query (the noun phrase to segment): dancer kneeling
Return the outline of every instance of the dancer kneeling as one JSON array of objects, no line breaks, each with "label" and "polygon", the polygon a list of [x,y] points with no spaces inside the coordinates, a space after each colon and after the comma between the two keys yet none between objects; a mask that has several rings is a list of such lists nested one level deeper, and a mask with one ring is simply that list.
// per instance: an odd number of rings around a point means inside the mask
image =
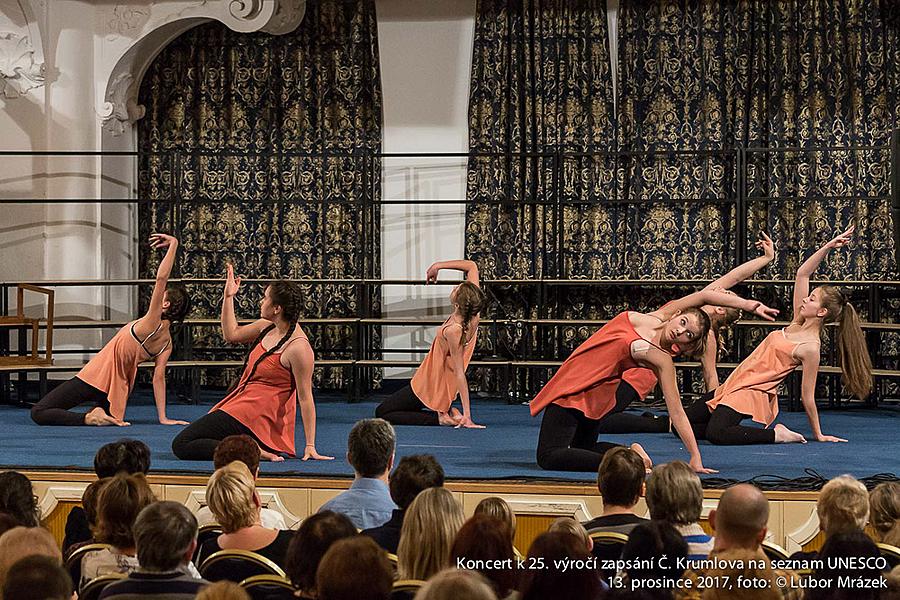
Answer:
[{"label": "dancer kneeling", "polygon": [[[479,285],[479,275],[477,266],[474,262],[466,260],[435,262],[427,269],[426,278],[428,282],[436,281],[440,269],[453,269],[463,271],[466,280],[454,288],[449,296],[454,308],[453,312],[439,329],[429,352],[417,370],[409,385],[396,392],[376,408],[376,416],[397,425],[443,425],[471,428],[484,428],[472,422],[466,370],[475,349],[481,310],[485,307],[485,296]],[[458,393],[463,409],[462,414],[451,406]]]},{"label": "dancer kneeling", "polygon": [[221,316],[224,339],[229,342],[245,343],[252,342],[241,376],[235,388],[207,414],[182,431],[173,441],[172,450],[181,460],[212,460],[215,448],[222,439],[231,435],[246,434],[254,438],[261,447],[261,458],[274,461],[284,460],[280,453],[296,456],[295,440],[296,403],[300,406],[306,441],[303,459],[333,459],[317,452],[315,447],[316,413],[312,390],[312,376],[314,365],[314,353],[304,332],[297,323],[302,303],[298,286],[285,281],[276,281],[267,286],[261,304],[260,319],[249,325],[239,326],[234,311],[234,297],[239,290],[240,278],[235,279],[232,265],[228,265]]},{"label": "dancer kneeling", "polygon": [[[619,314],[576,349],[531,403],[531,414],[535,416],[544,410],[537,450],[537,462],[543,469],[571,471],[596,471],[606,450],[617,445],[597,441],[600,421],[607,414],[624,410],[634,397],[630,394],[622,394],[620,384],[624,371],[638,367],[650,368],[658,378],[674,428],[681,433],[695,471],[703,473],[716,472],[703,466],[702,459],[680,399],[672,356],[675,350],[698,349],[706,339],[710,326],[709,316],[698,307],[707,304],[744,309],[771,321],[777,312],[756,301],[745,300],[733,294],[710,290],[703,290],[670,302],[654,312],[646,314],[629,311]],[[642,455],[648,468],[651,463],[644,449],[635,443],[632,448]]]},{"label": "dancer kneeling", "polygon": [[[821,330],[825,323],[839,322],[838,339],[844,384],[850,393],[861,399],[867,397],[872,387],[872,367],[857,313],[844,294],[837,287],[821,286],[809,292],[810,277],[831,249],[842,247],[850,242],[854,227],[850,228],[820,248],[801,265],[796,274],[793,296],[793,319],[789,326],[772,332],[763,341],[732,373],[722,385],[688,408],[687,413],[694,428],[694,435],[722,445],[760,444],[807,441],[804,437],[780,424],[769,430],[778,413],[778,389],[781,383],[798,365],[802,365],[801,399],[815,439],[824,442],[846,442],[846,439],[824,434],[821,430],[815,399],[815,385],[819,367]],[[765,425],[765,429],[740,425],[741,421],[748,418]]]},{"label": "dancer kneeling", "polygon": [[[75,377],[57,386],[31,408],[31,418],[39,425],[79,426],[129,425],[124,419],[128,399],[135,380],[139,363],[154,360],[153,389],[159,422],[166,425],[188,424],[184,421],[169,419],[166,415],[166,366],[172,351],[171,323],[181,321],[188,312],[190,303],[186,290],[181,286],[166,287],[173,267],[178,245],[177,238],[164,234],[152,234],[150,240],[151,248],[166,248],[166,253],[159,265],[148,309],[144,316],[125,325],[99,353],[87,363]],[[70,411],[74,407],[88,403],[95,405],[87,414]]]}]

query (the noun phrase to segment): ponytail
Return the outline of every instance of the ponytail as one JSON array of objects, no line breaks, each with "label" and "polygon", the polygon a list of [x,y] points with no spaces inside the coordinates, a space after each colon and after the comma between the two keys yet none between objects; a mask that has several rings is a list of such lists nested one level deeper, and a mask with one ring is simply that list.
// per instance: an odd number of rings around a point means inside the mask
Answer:
[{"label": "ponytail", "polygon": [[840,314],[838,338],[840,359],[840,363],[842,370],[842,380],[845,387],[852,395],[860,399],[865,399],[871,392],[873,386],[872,365],[864,335],[857,312],[851,303],[846,302]]},{"label": "ponytail", "polygon": [[486,296],[481,288],[466,280],[457,287],[455,301],[459,308],[460,314],[462,318],[462,334],[460,344],[463,346],[468,338],[468,329],[472,319],[480,313],[486,307]]}]

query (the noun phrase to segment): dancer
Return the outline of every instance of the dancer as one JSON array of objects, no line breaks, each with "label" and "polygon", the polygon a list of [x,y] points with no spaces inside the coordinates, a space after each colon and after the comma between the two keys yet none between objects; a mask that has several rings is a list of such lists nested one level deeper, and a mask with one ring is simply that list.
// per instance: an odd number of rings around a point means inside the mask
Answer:
[{"label": "dancer", "polygon": [[[156,233],[150,236],[151,248],[166,248],[166,253],[159,265],[148,309],[144,316],[125,325],[96,356],[89,361],[75,377],[57,386],[32,407],[31,416],[34,422],[40,425],[74,426],[79,425],[103,426],[108,425],[128,426],[129,422],[124,421],[127,402],[136,377],[138,364],[150,360],[154,360],[153,390],[159,422],[166,425],[187,425],[186,421],[170,419],[166,416],[166,366],[172,351],[171,324],[182,320],[189,310],[190,300],[184,286],[166,286],[174,264],[179,240],[169,235]],[[95,405],[86,413],[71,412],[72,408],[87,403]]]},{"label": "dancer", "polygon": [[[781,424],[769,429],[778,414],[778,386],[798,365],[802,365],[801,399],[815,440],[823,442],[846,442],[846,439],[824,434],[821,429],[815,399],[815,385],[819,367],[821,334],[824,323],[837,322],[842,379],[849,392],[860,399],[866,398],[872,389],[872,366],[857,312],[840,289],[827,285],[818,287],[809,293],[809,280],[827,254],[850,243],[854,230],[852,226],[821,247],[802,264],[796,274],[793,295],[793,319],[787,327],[771,332],[756,349],[741,362],[722,385],[689,407],[687,411],[696,435],[716,444],[728,445],[806,442],[805,437]],[[765,425],[766,429],[740,425],[741,421],[748,418]]]},{"label": "dancer", "polygon": [[[484,428],[472,422],[466,370],[475,349],[480,315],[486,303],[485,296],[479,285],[479,272],[476,264],[468,260],[435,262],[426,271],[426,283],[436,282],[440,269],[460,270],[464,273],[465,280],[454,288],[450,295],[450,301],[455,309],[440,328],[427,355],[418,368],[409,385],[394,393],[376,408],[376,415],[396,425],[441,425],[470,428]],[[457,396],[461,397],[462,413],[451,406]]]},{"label": "dancer", "polygon": [[267,286],[260,307],[260,319],[251,324],[239,326],[234,312],[234,297],[239,290],[241,279],[234,277],[233,265],[228,264],[221,316],[224,340],[235,343],[251,343],[240,379],[231,392],[204,416],[186,428],[173,440],[172,450],[181,460],[212,460],[218,442],[231,435],[246,434],[254,438],[261,448],[261,458],[272,461],[283,461],[282,453],[295,456],[295,435],[296,405],[299,404],[306,442],[302,459],[330,460],[334,457],[320,455],[315,448],[316,413],[312,390],[314,354],[307,337],[298,323],[302,303],[300,290],[296,285],[282,280],[275,281]]},{"label": "dancer", "polygon": [[[698,307],[707,304],[737,308],[752,312],[770,321],[778,312],[756,301],[745,300],[733,294],[710,290],[703,290],[670,302],[656,311],[646,314],[628,311],[619,314],[576,349],[531,403],[532,417],[544,410],[537,450],[537,463],[546,470],[596,471],[605,451],[616,445],[597,441],[600,420],[609,413],[624,410],[631,401],[630,397],[619,392],[622,375],[626,370],[641,366],[651,368],[658,377],[674,427],[683,434],[684,443],[691,456],[690,463],[696,472],[709,473],[716,472],[703,466],[700,453],[681,403],[672,357],[675,348],[691,347],[706,339],[710,327],[709,316]],[[640,445],[633,443],[632,448],[641,455],[648,467],[653,463]]]}]

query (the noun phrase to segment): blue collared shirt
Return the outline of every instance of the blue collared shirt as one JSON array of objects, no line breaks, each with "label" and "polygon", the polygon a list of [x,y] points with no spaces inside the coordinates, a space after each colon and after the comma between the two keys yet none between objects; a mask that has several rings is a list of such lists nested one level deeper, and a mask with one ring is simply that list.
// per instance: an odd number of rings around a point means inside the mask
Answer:
[{"label": "blue collared shirt", "polygon": [[346,515],[358,529],[367,529],[381,526],[391,518],[393,512],[397,507],[391,498],[388,485],[379,479],[367,478],[356,478],[348,491],[340,494],[327,502],[320,508],[319,512],[329,510]]}]

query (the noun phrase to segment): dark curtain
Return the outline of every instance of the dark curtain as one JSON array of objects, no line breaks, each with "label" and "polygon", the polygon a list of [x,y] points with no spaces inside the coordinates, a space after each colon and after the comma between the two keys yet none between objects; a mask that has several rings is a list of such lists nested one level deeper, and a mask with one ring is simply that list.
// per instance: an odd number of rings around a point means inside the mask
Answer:
[{"label": "dark curtain", "polygon": [[[282,36],[237,33],[218,23],[205,24],[178,37],[157,57],[143,80],[139,97],[147,112],[139,127],[139,148],[148,153],[140,161],[140,197],[156,201],[139,209],[142,240],[153,231],[174,232],[182,241],[177,273],[184,278],[221,278],[227,261],[247,278],[272,279],[380,277],[379,211],[373,203],[380,195],[380,162],[370,154],[380,152],[382,109],[375,9],[373,0],[327,0],[309,3],[303,21],[296,31]],[[304,319],[379,314],[378,290],[368,295],[351,284],[304,285]],[[354,337],[351,326],[307,326],[319,358],[348,358]],[[190,286],[194,304],[192,316],[218,318],[221,301],[220,284]],[[195,327],[192,341],[194,358],[221,358],[227,355],[216,327]],[[239,317],[256,318],[263,285],[244,285],[235,307]],[[337,388],[343,384],[342,371],[317,370],[316,385]],[[154,274],[159,254],[141,250],[141,276]],[[377,334],[372,340],[373,347],[381,346]]]}]

